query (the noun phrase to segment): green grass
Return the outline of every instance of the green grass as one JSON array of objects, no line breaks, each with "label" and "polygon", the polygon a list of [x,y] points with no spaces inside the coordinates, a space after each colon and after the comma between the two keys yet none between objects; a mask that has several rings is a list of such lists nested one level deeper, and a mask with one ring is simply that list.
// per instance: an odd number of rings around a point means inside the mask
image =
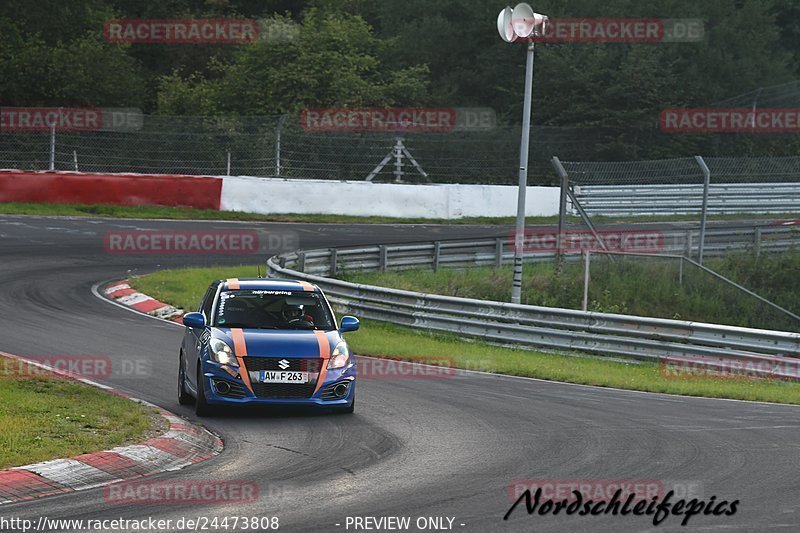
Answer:
[{"label": "green grass", "polygon": [[[159,206],[124,206],[34,203],[0,203],[0,214],[51,216],[68,216],[125,218],[192,220],[258,221],[263,222],[329,223],[352,224],[358,223],[377,224],[514,224],[515,218],[472,217],[453,220],[413,218],[399,218],[384,216],[365,217],[344,215],[302,214],[264,214]],[[552,224],[557,222],[557,217],[530,217],[527,221],[531,224]]]},{"label": "green grass", "polygon": [[[613,263],[599,255],[592,261],[589,297],[589,309],[594,311],[708,322],[759,328],[800,331],[800,323],[689,264],[684,265],[682,283],[679,282],[678,261],[662,259],[619,259]],[[491,300],[509,301],[512,276],[512,267],[486,268],[397,271],[345,274],[341,276],[349,281],[435,294]],[[800,313],[800,252],[755,256],[747,254],[732,255],[725,258],[707,261],[707,266],[796,314]],[[575,309],[582,308],[583,292],[583,264],[569,262],[560,271],[553,262],[525,264],[522,302],[526,304]]]},{"label": "green grass", "polygon": [[[453,220],[413,218],[399,218],[383,216],[364,217],[343,215],[272,214],[268,215],[242,212],[233,212],[161,206],[127,206],[7,202],[0,204],[0,214],[126,218],[191,220],[216,220],[241,221],[327,223],[406,224],[449,224],[472,225],[514,225],[515,217],[470,217]],[[642,222],[699,221],[699,215],[674,215],[639,217],[596,217],[592,219],[597,223],[628,222]],[[740,220],[744,218],[751,220],[783,218],[788,219],[800,217],[800,215],[746,215],[711,215],[708,220]],[[557,224],[557,216],[548,217],[528,217],[525,224]],[[570,223],[579,223],[577,218],[569,217]]]},{"label": "green grass", "polygon": [[153,427],[154,411],[125,399],[68,379],[57,378],[24,371],[25,376],[20,376],[20,363],[0,356],[0,469],[105,450],[116,446],[140,441]]},{"label": "green grass", "polygon": [[[800,404],[800,384],[765,380],[735,379],[717,379],[694,376],[678,379],[671,375],[662,375],[657,364],[636,362],[626,363],[596,358],[561,355],[499,347],[479,342],[466,342],[450,335],[425,332],[378,322],[364,320],[359,331],[346,334],[349,343],[357,354],[416,361],[445,361],[459,368],[574,383],[644,391],[783,403]],[[132,286],[161,300],[186,309],[195,309],[208,284],[214,279],[251,276],[255,269],[252,265],[229,268],[195,268],[163,271],[129,280]]]}]

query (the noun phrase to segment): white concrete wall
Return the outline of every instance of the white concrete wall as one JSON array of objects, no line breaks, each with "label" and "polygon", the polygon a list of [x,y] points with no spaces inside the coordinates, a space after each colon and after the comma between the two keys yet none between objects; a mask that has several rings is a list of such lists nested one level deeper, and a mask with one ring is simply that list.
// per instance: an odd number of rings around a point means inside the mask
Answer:
[{"label": "white concrete wall", "polygon": [[[499,217],[516,215],[517,187],[509,186],[443,184],[422,185],[377,183],[363,181],[293,180],[246,177],[223,177],[221,210],[268,214],[342,214],[360,216],[380,216],[418,218],[454,219],[465,217]],[[558,214],[559,190],[555,187],[527,187],[527,216],[550,216]]]}]

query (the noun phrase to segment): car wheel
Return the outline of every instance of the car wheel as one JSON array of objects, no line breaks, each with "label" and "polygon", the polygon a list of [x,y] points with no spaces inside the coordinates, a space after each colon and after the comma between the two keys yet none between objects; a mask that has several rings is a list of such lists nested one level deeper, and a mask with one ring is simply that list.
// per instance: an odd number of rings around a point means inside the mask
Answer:
[{"label": "car wheel", "polygon": [[186,377],[184,368],[183,363],[183,357],[181,353],[179,365],[178,378],[178,401],[180,405],[188,405],[192,403],[193,399],[191,395],[186,391],[185,384]]},{"label": "car wheel", "polygon": [[211,414],[211,407],[207,402],[205,394],[204,376],[203,376],[201,367],[198,365],[197,372],[197,392],[195,400],[195,412],[197,416],[205,416]]}]

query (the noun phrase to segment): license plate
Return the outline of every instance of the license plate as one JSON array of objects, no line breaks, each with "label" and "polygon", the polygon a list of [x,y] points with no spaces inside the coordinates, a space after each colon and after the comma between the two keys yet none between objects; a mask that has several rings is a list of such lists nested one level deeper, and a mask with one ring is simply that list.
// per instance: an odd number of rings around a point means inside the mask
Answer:
[{"label": "license plate", "polygon": [[261,371],[259,374],[259,381],[262,383],[296,384],[303,384],[308,382],[308,372],[286,371]]}]

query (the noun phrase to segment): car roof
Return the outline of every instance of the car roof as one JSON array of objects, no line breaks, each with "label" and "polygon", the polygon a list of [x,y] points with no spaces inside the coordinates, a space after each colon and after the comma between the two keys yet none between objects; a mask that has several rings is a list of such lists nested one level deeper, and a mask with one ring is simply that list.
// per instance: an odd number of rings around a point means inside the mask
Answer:
[{"label": "car roof", "polygon": [[235,290],[239,289],[250,290],[270,290],[293,291],[316,292],[318,288],[314,285],[310,283],[302,281],[285,279],[244,278],[230,278],[232,279],[220,280],[225,290]]}]

